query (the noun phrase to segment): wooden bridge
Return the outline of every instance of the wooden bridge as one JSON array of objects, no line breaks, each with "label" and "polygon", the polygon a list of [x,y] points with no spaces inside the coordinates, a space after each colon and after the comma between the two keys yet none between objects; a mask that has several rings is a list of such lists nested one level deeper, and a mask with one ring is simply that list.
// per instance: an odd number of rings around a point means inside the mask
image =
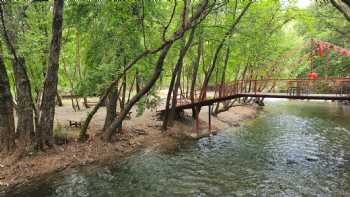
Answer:
[{"label": "wooden bridge", "polygon": [[193,91],[191,100],[191,93],[180,90],[177,98],[177,102],[175,107],[177,111],[188,109],[194,109],[196,113],[195,115],[196,125],[195,127],[198,132],[199,128],[199,118],[200,108],[204,106],[208,106],[208,124],[209,130],[211,130],[211,116],[212,104],[217,103],[224,102],[235,99],[250,98],[255,99],[260,101],[265,98],[280,98],[306,100],[329,100],[333,101],[340,100],[345,100],[350,101],[350,77],[342,78],[340,77],[336,78],[301,79],[275,79],[253,80],[239,80],[226,84],[206,87],[208,88]]},{"label": "wooden bridge", "polygon": [[346,78],[336,78],[303,79],[275,79],[253,80],[241,80],[222,85],[211,86],[200,90],[195,90],[193,99],[191,100],[190,92],[184,92],[180,90],[176,107],[178,109],[188,109],[197,106],[207,106],[216,103],[234,99],[245,98],[276,98],[297,99],[306,100],[304,99],[315,100],[350,100],[350,77]]},{"label": "wooden bridge", "polygon": [[[211,127],[210,121],[211,107],[214,103],[224,103],[227,107],[228,101],[235,99],[252,100],[262,104],[263,98],[281,98],[290,99],[313,100],[345,100],[350,101],[350,76],[344,77],[328,77],[318,78],[315,72],[318,68],[314,66],[314,59],[325,56],[326,62],[324,75],[327,76],[331,56],[331,52],[336,53],[341,57],[350,57],[350,50],[335,45],[331,43],[310,39],[301,46],[288,52],[286,55],[288,59],[297,52],[307,48],[309,52],[298,58],[290,64],[279,67],[272,67],[271,72],[266,79],[237,80],[227,83],[222,83],[218,85],[208,86],[203,85],[201,89],[192,91],[184,90],[180,88],[177,93],[175,107],[177,111],[181,111],[185,109],[192,109],[196,120],[196,128],[198,129],[199,122],[198,117],[200,110],[202,106],[209,106],[209,130]],[[290,69],[306,59],[310,60],[309,69],[312,75],[307,78],[285,79],[272,79],[273,73],[280,73],[284,69]],[[279,65],[282,58],[279,58],[271,63],[273,65]],[[338,56],[333,57],[338,59]]]}]

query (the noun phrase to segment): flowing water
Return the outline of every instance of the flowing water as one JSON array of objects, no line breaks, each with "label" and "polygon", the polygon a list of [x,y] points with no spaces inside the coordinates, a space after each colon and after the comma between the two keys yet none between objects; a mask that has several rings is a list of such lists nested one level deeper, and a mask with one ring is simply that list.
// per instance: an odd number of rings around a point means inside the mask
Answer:
[{"label": "flowing water", "polygon": [[117,165],[108,167],[101,167],[94,170],[76,169],[59,175],[49,182],[39,184],[23,191],[19,191],[13,196],[30,196],[37,197],[41,196],[64,197],[77,196],[81,197],[128,196],[242,196],[350,196],[350,108],[328,102],[286,101],[268,101],[257,119],[248,121],[238,128],[230,128],[214,136],[195,141],[179,144],[175,151],[153,150],[145,150],[130,157]]}]

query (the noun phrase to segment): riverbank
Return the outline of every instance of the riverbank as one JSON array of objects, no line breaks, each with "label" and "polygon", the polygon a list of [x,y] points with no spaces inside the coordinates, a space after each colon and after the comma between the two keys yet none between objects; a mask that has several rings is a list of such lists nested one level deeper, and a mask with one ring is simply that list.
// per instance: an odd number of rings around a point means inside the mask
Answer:
[{"label": "riverbank", "polygon": [[[146,111],[142,116],[136,117],[133,115],[132,119],[125,121],[123,132],[117,136],[118,141],[111,143],[106,143],[100,140],[99,134],[103,124],[105,109],[100,110],[92,122],[89,131],[91,138],[85,143],[80,143],[75,140],[71,140],[68,144],[57,146],[50,150],[32,155],[23,156],[19,159],[15,157],[8,157],[0,156],[0,191],[2,190],[20,185],[24,185],[34,179],[75,167],[93,164],[103,163],[107,161],[121,159],[143,148],[155,148],[164,146],[169,147],[175,146],[180,139],[187,138],[196,139],[211,134],[228,127],[239,126],[240,121],[255,118],[258,110],[255,106],[246,105],[232,108],[225,112],[220,113],[217,117],[212,116],[212,130],[208,132],[208,112],[204,108],[200,115],[201,126],[198,132],[193,127],[193,121],[186,121],[178,122],[165,133],[161,133],[161,120],[158,119],[156,111]],[[56,127],[60,127],[61,132],[66,132],[73,136],[77,136],[78,130],[69,128],[65,125],[68,119],[72,119],[72,117],[67,117],[67,110],[71,110],[69,106],[57,109]],[[82,111],[77,113],[73,113],[77,118],[87,112]],[[185,112],[186,116],[189,117],[189,113]]]}]

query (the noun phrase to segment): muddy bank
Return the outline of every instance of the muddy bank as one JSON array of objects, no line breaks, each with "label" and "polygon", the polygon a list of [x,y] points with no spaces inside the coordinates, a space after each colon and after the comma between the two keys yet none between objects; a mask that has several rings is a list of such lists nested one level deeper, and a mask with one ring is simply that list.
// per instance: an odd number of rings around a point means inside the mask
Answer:
[{"label": "muddy bank", "polygon": [[[208,111],[204,108],[200,115],[201,128],[197,131],[194,128],[194,121],[189,118],[181,122],[178,122],[165,133],[160,132],[162,123],[157,117],[156,112],[148,111],[141,116],[137,117],[132,117],[132,119],[125,122],[123,133],[118,134],[116,143],[106,143],[100,140],[99,135],[101,126],[104,119],[103,113],[99,113],[92,122],[89,132],[91,139],[85,143],[81,143],[74,141],[64,145],[57,146],[53,149],[33,155],[22,156],[19,160],[15,156],[9,157],[0,156],[0,197],[6,190],[10,190],[14,187],[19,187],[28,183],[49,175],[63,170],[80,166],[103,163],[120,160],[136,151],[146,148],[168,148],[175,147],[179,140],[185,139],[195,139],[206,136],[228,127],[235,126],[239,126],[239,121],[255,118],[258,111],[256,107],[247,105],[248,106],[239,106],[232,108],[226,112],[221,113],[216,117],[212,116],[212,129],[210,132],[207,127],[208,123]],[[64,124],[64,120],[62,122],[58,124]],[[63,113],[61,110],[57,113]],[[77,131],[68,131],[71,132],[79,132]],[[189,112],[185,111],[189,116]]]},{"label": "muddy bank", "polygon": [[208,136],[212,134],[216,134],[218,131],[223,130],[230,127],[239,127],[241,122],[245,120],[255,119],[259,111],[259,107],[255,105],[241,105],[230,108],[229,110],[220,113],[215,116],[211,114],[211,128],[209,131],[209,115],[207,107],[203,107],[199,115],[200,121],[198,130],[195,129],[195,121],[191,118],[190,113],[191,115],[191,110],[185,110],[185,118],[181,122],[177,123],[177,127],[169,129],[171,130],[170,135],[178,139],[197,139]]}]

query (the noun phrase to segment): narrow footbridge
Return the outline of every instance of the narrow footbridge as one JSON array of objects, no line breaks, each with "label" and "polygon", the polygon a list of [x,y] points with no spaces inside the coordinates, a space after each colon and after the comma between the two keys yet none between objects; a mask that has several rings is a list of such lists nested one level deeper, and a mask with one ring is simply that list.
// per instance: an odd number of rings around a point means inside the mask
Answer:
[{"label": "narrow footbridge", "polygon": [[275,79],[253,80],[241,80],[235,81],[225,84],[210,86],[204,89],[196,90],[192,93],[188,91],[180,91],[178,95],[176,108],[179,110],[185,109],[189,109],[194,107],[209,106],[215,103],[223,102],[235,99],[254,98],[252,99],[275,98],[298,99],[303,100],[307,99],[314,100],[350,100],[350,77],[344,78],[336,78],[301,79]]}]

